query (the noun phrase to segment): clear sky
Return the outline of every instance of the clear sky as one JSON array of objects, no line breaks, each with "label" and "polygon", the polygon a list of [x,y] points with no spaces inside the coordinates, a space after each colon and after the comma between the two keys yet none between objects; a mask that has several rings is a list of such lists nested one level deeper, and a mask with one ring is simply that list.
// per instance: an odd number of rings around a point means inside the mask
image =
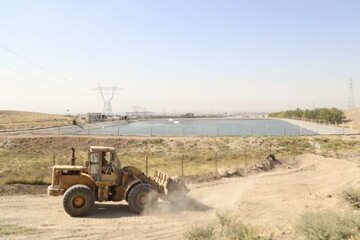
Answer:
[{"label": "clear sky", "polygon": [[183,0],[179,1],[137,0],[129,1],[49,0],[0,0],[0,109],[63,113],[69,108],[71,114],[90,112],[102,112],[103,102],[99,94],[94,90],[99,84],[104,87],[117,86],[124,89],[114,96],[112,103],[113,112],[120,113],[132,110],[132,106],[141,106],[158,113],[213,112],[275,111],[299,108],[328,107],[347,108],[349,96],[349,79],[353,78],[355,103],[360,105],[360,1],[356,0],[249,0],[245,1],[239,0]]}]

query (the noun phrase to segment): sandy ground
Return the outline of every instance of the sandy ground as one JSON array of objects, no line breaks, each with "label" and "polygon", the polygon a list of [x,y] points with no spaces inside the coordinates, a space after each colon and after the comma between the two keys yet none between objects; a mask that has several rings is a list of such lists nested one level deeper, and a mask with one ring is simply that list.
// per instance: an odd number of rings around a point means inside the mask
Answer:
[{"label": "sandy ground", "polygon": [[14,195],[0,196],[0,228],[15,227],[14,234],[0,235],[2,239],[118,239],[183,239],[183,235],[191,226],[205,224],[216,220],[216,212],[229,210],[240,217],[244,222],[260,226],[266,234],[271,232],[275,235],[275,239],[298,239],[295,235],[292,227],[298,216],[306,210],[319,210],[326,209],[341,210],[352,209],[338,195],[347,186],[360,186],[360,169],[357,164],[343,160],[312,155],[303,155],[292,159],[283,160],[283,164],[269,172],[256,174],[239,178],[224,178],[220,180],[205,183],[189,185],[191,190],[189,194],[190,199],[187,205],[177,206],[160,201],[158,208],[141,216],[134,215],[130,212],[126,203],[98,203],[89,216],[82,218],[72,218],[63,211],[61,197],[50,197],[44,194],[15,196]]},{"label": "sandy ground", "polygon": [[277,119],[279,120],[287,122],[298,126],[302,128],[307,129],[321,135],[340,134],[359,134],[359,129],[351,128],[340,127],[340,126],[337,127],[333,125],[328,125],[320,124],[309,122],[297,120],[287,119]]},{"label": "sandy ground", "polygon": [[348,126],[356,128],[360,128],[360,108],[355,108],[357,109],[344,110],[346,117],[349,121],[349,123],[347,123]]}]

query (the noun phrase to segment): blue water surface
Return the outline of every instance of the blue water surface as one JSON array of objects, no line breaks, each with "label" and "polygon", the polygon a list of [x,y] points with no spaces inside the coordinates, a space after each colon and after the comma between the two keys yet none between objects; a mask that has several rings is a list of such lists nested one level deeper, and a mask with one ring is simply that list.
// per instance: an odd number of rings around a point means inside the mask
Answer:
[{"label": "blue water surface", "polygon": [[271,119],[177,119],[173,120],[152,120],[136,121],[104,128],[87,130],[82,133],[84,134],[117,135],[129,135],[152,136],[275,136],[298,135],[315,135],[316,133],[284,121]]}]

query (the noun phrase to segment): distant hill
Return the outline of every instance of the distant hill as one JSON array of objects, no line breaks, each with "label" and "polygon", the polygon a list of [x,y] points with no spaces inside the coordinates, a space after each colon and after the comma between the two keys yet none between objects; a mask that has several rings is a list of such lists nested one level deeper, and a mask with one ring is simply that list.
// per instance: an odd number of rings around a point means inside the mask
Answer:
[{"label": "distant hill", "polygon": [[350,125],[350,123],[353,127],[360,128],[360,108],[356,108],[358,109],[344,110],[345,115],[347,120],[349,120],[348,125]]},{"label": "distant hill", "polygon": [[71,124],[73,118],[72,117],[54,114],[39,113],[35,112],[20,111],[16,111],[0,110],[0,130],[21,129],[37,128],[48,127],[68,125]]}]

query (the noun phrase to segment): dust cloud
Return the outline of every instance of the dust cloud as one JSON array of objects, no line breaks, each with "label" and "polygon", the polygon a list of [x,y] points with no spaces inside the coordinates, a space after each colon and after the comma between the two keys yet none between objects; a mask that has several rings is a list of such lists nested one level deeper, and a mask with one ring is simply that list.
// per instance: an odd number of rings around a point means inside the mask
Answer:
[{"label": "dust cloud", "polygon": [[[180,192],[174,192],[171,196],[172,201],[161,200],[156,204],[147,204],[143,212],[143,215],[158,215],[169,214],[184,211],[206,211],[211,209],[212,208],[195,199],[191,197],[184,195],[184,193]],[[156,198],[158,196],[151,196]]]}]

